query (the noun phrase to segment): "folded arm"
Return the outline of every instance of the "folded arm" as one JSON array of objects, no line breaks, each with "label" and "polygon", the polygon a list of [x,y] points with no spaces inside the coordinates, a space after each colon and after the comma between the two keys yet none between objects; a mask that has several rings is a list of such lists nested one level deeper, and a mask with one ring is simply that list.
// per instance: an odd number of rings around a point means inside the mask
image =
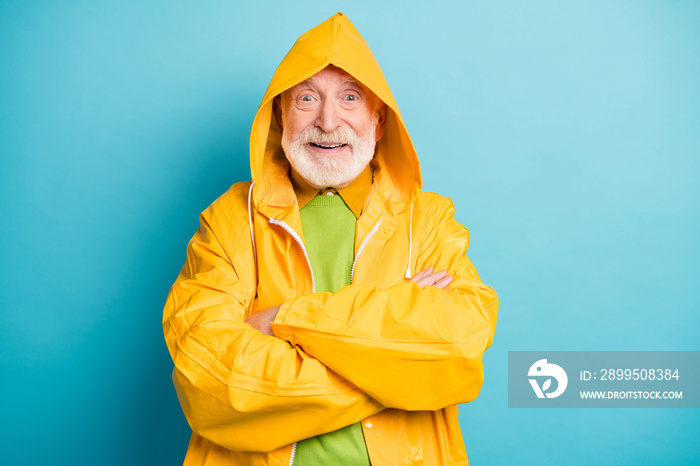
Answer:
[{"label": "folded arm", "polygon": [[[262,333],[267,335],[274,336],[271,324],[275,319],[280,309],[281,305],[276,305],[246,317],[244,321],[251,326]],[[454,277],[449,276],[446,271],[442,271],[434,272],[434,267],[428,267],[414,276],[410,281],[416,283],[423,288],[426,286],[434,286],[444,290]]]},{"label": "folded arm", "polygon": [[[171,290],[164,311],[163,326],[167,344],[175,366],[173,377],[182,408],[193,431],[212,442],[230,449],[252,451],[269,451],[301,439],[346,426],[381,411],[384,407],[350,382],[298,347],[293,347],[286,341],[263,334],[244,322],[246,310],[251,309],[255,288],[253,255],[237,251],[227,254],[217,237],[217,228],[211,225],[223,224],[209,209],[200,217],[200,228],[189,244],[187,261]],[[250,242],[246,223],[239,223],[238,243]],[[250,244],[242,249],[250,251]]]},{"label": "folded arm", "polygon": [[421,243],[416,270],[432,266],[437,270],[445,270],[454,278],[447,290],[432,286],[423,287],[413,282],[400,283],[385,289],[362,285],[345,286],[337,294],[317,293],[287,300],[282,305],[272,325],[275,335],[299,347],[354,384],[386,407],[408,410],[436,410],[475,399],[483,382],[482,355],[492,342],[496,322],[497,298],[493,290],[482,283],[466,254],[468,243],[468,231],[454,220],[452,203],[447,200]]}]

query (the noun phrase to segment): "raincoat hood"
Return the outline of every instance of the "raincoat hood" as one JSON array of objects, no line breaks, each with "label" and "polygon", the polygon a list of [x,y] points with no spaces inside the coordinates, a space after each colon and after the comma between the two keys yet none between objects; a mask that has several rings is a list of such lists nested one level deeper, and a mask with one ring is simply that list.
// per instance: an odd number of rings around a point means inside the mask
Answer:
[{"label": "raincoat hood", "polygon": [[266,92],[253,122],[250,140],[250,158],[252,178],[255,184],[253,195],[256,205],[264,211],[266,207],[281,208],[295,206],[296,200],[289,177],[289,165],[281,147],[281,134],[273,115],[273,99],[284,91],[309,78],[330,65],[341,68],[368,88],[387,105],[386,125],[383,136],[377,144],[375,156],[371,164],[374,171],[374,184],[377,191],[386,201],[390,209],[400,209],[412,201],[421,189],[422,181],[418,159],[395,100],[378,63],[367,44],[346,16],[341,13],[337,13],[332,17],[304,34],[299,38],[278,67]]}]

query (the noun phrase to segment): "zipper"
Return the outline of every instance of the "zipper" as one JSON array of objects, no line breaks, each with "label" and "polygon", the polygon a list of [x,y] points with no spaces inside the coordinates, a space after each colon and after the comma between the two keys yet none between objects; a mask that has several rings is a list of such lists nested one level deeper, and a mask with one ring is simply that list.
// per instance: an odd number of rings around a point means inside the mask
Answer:
[{"label": "zipper", "polygon": [[361,254],[364,250],[372,236],[377,232],[381,223],[382,219],[381,217],[373,228],[368,234],[361,245],[357,252],[352,266],[350,279],[350,283],[352,284],[354,273],[355,267],[358,260]]},{"label": "zipper", "polygon": [[[312,292],[315,292],[315,281],[311,264],[307,251],[300,237],[286,222],[270,218],[269,223],[280,226],[292,236],[302,249],[311,275],[312,283]],[[355,266],[362,252],[363,252],[372,236],[377,232],[382,221],[381,217],[366,237],[360,247],[355,257],[351,271],[350,281],[351,283],[354,275]],[[294,442],[293,446],[289,466],[293,466],[298,442]]]},{"label": "zipper", "polygon": [[296,451],[297,447],[297,443],[296,441],[293,445],[289,466],[292,466],[294,461]]},{"label": "zipper", "polygon": [[310,260],[305,247],[301,238],[287,223],[283,221],[270,218],[269,221],[272,224],[279,225],[286,231],[294,238],[301,248],[303,252],[308,265],[311,276],[312,284],[312,293],[315,293],[315,281],[311,264]]},{"label": "zipper", "polygon": [[[315,281],[311,264],[308,254],[301,238],[286,222],[270,218],[269,221],[272,224],[281,226],[287,233],[291,235],[301,248],[307,263],[310,272],[312,283],[312,293],[315,293]],[[294,461],[298,442],[294,442],[290,459],[289,466],[293,465]]]}]

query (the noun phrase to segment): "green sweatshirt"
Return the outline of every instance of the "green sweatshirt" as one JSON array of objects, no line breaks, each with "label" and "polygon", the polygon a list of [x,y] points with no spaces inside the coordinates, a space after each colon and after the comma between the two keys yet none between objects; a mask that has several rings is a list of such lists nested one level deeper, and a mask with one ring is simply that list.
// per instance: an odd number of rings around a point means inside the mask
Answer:
[{"label": "green sweatshirt", "polygon": [[[350,284],[350,276],[354,258],[354,247],[356,216],[347,206],[340,195],[317,195],[300,210],[306,250],[310,260],[317,292],[336,292],[343,287]],[[332,432],[297,442],[293,466],[325,466],[332,465],[355,466],[369,466],[370,462],[360,422]]]}]

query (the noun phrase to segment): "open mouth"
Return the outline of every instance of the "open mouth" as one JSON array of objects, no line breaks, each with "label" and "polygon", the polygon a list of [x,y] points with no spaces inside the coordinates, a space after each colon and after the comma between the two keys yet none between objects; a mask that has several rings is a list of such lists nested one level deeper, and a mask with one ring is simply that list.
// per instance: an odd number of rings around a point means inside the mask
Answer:
[{"label": "open mouth", "polygon": [[348,144],[330,144],[314,143],[312,142],[308,144],[320,149],[330,150],[344,147]]}]

